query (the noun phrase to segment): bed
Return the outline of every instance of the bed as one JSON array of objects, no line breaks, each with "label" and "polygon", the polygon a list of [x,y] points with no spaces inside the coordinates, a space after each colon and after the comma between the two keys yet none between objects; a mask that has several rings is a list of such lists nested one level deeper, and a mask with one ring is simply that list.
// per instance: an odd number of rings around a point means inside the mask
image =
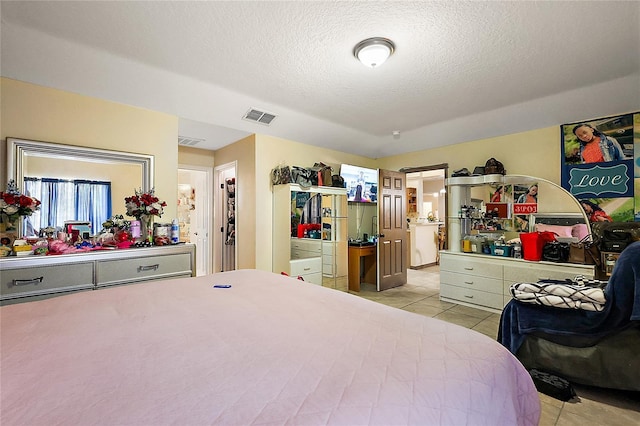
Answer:
[{"label": "bed", "polygon": [[509,351],[485,335],[449,323],[379,304],[356,296],[268,272],[253,270],[241,270],[200,277],[176,279],[109,288],[1,307],[1,425],[155,425],[350,424],[537,425],[540,413],[539,396],[527,371]]}]

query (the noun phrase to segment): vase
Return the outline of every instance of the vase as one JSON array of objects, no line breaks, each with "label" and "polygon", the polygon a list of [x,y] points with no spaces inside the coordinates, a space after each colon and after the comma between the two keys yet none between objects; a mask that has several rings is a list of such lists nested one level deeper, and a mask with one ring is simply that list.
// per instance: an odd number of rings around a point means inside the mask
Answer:
[{"label": "vase", "polygon": [[151,217],[143,219],[141,221],[143,225],[142,235],[143,241],[146,241],[150,243],[153,243],[153,218],[151,215]]}]

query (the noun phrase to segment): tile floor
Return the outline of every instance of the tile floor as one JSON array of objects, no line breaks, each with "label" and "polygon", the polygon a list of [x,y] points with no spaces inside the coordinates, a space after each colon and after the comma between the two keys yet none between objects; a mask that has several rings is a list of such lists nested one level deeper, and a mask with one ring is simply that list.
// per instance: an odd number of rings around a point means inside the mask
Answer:
[{"label": "tile floor", "polygon": [[[439,300],[439,266],[435,266],[417,270],[408,270],[408,284],[381,292],[377,292],[373,285],[363,284],[360,293],[353,293],[363,297],[390,306],[453,323],[475,330],[492,338],[496,338],[500,315]],[[623,392],[577,385],[573,385],[579,397],[577,401],[563,402],[542,394],[540,394],[542,410],[540,426],[552,425],[563,426],[567,425],[594,426],[606,425],[613,426],[640,425],[640,392]]]}]

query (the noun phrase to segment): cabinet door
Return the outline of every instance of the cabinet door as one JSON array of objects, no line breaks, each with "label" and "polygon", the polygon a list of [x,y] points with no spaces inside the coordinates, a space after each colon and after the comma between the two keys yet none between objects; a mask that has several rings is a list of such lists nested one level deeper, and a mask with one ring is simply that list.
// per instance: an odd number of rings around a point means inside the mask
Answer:
[{"label": "cabinet door", "polygon": [[30,296],[93,288],[93,275],[94,269],[92,261],[69,264],[29,267],[13,269],[3,269],[1,275],[0,300]]},{"label": "cabinet door", "polygon": [[135,257],[130,259],[110,260],[97,260],[96,267],[97,287],[119,284],[141,281],[181,277],[188,277],[192,275],[191,262],[191,255],[187,253],[182,254],[162,255],[157,256]]},{"label": "cabinet door", "polygon": [[347,199],[346,194],[335,194],[323,194],[322,209],[323,243],[323,286],[344,290],[346,291],[346,277],[348,270],[348,264],[347,243],[348,239],[347,206]]}]

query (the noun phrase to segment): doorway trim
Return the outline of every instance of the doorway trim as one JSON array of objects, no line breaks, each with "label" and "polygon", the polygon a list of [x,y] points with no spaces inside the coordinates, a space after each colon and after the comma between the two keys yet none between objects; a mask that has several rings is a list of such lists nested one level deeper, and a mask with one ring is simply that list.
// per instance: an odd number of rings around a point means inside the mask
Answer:
[{"label": "doorway trim", "polygon": [[[235,181],[235,193],[237,197],[240,192],[239,189],[240,183],[237,176],[238,172],[237,165],[238,161],[233,161],[215,167],[213,179],[215,191],[215,195],[211,197],[214,201],[214,207],[213,214],[215,231],[212,238],[214,247],[213,256],[213,265],[214,271],[219,272],[223,270],[222,246],[223,242],[223,234],[218,230],[224,228],[224,205],[226,200],[224,199],[223,192],[219,190],[224,183],[224,179],[220,179],[226,172],[232,170]],[[238,247],[240,227],[237,214],[238,208],[238,200],[236,197],[235,241],[234,248],[234,269],[237,269],[238,261]]]},{"label": "doorway trim", "polygon": [[[420,166],[408,167],[402,167],[399,171],[407,174],[412,173],[425,171],[442,170],[444,174],[445,188],[446,190],[446,182],[448,178],[448,171],[449,167],[448,163],[440,163],[440,164]],[[449,209],[449,195],[448,190],[445,193],[445,202],[446,210],[444,220],[444,228],[448,234],[449,230],[449,218],[450,214]],[[444,249],[448,248],[446,245],[446,241],[448,241],[448,235],[445,240],[445,244]]]},{"label": "doorway trim", "polygon": [[206,275],[211,274],[212,270],[213,239],[211,237],[213,234],[213,210],[212,206],[213,194],[213,187],[211,183],[213,180],[213,168],[209,166],[201,166],[182,164],[178,164],[178,170],[194,171],[203,172],[206,174],[207,189],[206,190],[205,199],[201,201],[205,202],[205,210],[207,213],[206,224],[208,236],[207,241],[209,256],[206,263],[205,269]]}]

